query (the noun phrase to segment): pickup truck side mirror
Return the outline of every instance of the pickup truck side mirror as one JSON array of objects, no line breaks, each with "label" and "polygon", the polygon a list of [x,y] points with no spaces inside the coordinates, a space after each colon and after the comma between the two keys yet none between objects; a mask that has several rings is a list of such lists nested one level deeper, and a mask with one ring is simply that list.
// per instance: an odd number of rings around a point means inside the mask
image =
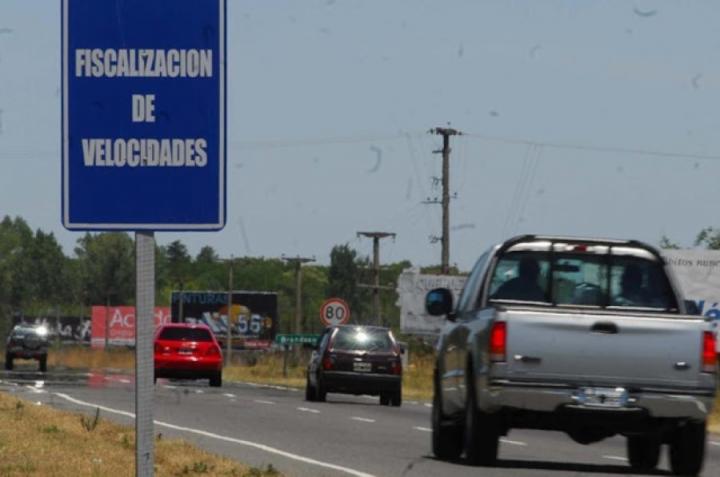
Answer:
[{"label": "pickup truck side mirror", "polygon": [[430,315],[435,316],[448,315],[452,312],[453,304],[453,296],[449,289],[443,288],[437,288],[428,292],[426,296],[425,305],[426,310]]}]

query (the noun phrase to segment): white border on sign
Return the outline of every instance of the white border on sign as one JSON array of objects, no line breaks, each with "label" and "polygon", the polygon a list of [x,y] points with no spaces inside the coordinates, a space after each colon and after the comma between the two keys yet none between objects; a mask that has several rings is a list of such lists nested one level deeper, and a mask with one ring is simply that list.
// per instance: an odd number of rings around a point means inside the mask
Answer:
[{"label": "white border on sign", "polygon": [[348,303],[344,300],[340,298],[330,298],[325,301],[322,305],[320,311],[320,318],[323,323],[329,326],[333,326],[335,323],[329,323],[325,318],[325,312],[328,307],[332,305],[339,305],[345,309],[346,313],[346,317],[342,320],[340,324],[345,324],[349,322],[351,317],[351,311]]},{"label": "white border on sign", "polygon": [[63,226],[72,230],[150,230],[187,231],[218,230],[225,227],[225,172],[226,160],[225,129],[226,125],[225,116],[225,18],[226,0],[218,0],[219,8],[219,58],[220,78],[219,96],[220,104],[219,158],[219,220],[217,224],[151,224],[113,223],[109,224],[97,223],[71,223],[69,213],[69,109],[68,105],[69,89],[68,57],[69,41],[68,25],[70,0],[62,0],[62,81],[63,85],[62,110],[62,179],[63,197],[62,212]]}]

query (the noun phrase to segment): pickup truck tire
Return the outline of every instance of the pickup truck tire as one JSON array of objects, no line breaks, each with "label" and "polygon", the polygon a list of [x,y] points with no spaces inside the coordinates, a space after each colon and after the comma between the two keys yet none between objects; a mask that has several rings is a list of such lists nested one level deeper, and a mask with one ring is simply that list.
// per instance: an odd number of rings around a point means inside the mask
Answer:
[{"label": "pickup truck tire", "polygon": [[464,442],[464,451],[466,460],[470,465],[479,466],[489,466],[496,465],[500,434],[496,416],[478,410],[473,373],[470,369],[467,373],[467,391],[465,417]]},{"label": "pickup truck tire", "polygon": [[661,443],[659,437],[652,435],[644,435],[640,436],[629,436],[627,439],[627,454],[630,465],[634,470],[643,471],[649,471],[655,469],[658,464],[660,455]]},{"label": "pickup truck tire", "polygon": [[697,422],[690,421],[676,430],[670,443],[670,462],[673,473],[677,475],[688,476],[694,476],[700,473],[704,457],[706,434],[706,425],[705,421]]},{"label": "pickup truck tire", "polygon": [[463,427],[442,417],[442,398],[439,389],[439,385],[436,380],[434,387],[432,414],[432,447],[433,453],[438,459],[445,460],[457,460],[463,452]]},{"label": "pickup truck tire", "polygon": [[10,354],[6,354],[5,359],[5,369],[8,370],[13,370],[13,356]]},{"label": "pickup truck tire", "polygon": [[39,359],[39,371],[44,373],[47,372],[47,355],[41,355]]}]

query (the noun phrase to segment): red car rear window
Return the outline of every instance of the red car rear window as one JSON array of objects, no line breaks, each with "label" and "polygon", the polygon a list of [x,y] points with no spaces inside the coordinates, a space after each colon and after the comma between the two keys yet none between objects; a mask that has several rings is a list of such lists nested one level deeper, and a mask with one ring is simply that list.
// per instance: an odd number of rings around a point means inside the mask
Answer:
[{"label": "red car rear window", "polygon": [[158,338],[162,340],[179,341],[185,341],[208,342],[213,340],[209,330],[200,328],[183,328],[169,327],[162,330]]}]

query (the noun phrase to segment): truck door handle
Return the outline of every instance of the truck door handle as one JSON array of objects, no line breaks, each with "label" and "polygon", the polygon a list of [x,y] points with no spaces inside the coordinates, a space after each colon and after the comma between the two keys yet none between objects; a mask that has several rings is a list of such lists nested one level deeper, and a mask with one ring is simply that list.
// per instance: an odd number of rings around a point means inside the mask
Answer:
[{"label": "truck door handle", "polygon": [[677,362],[674,364],[674,368],[677,370],[687,370],[691,368],[690,364],[686,362],[680,361],[681,362]]},{"label": "truck door handle", "polygon": [[612,322],[598,322],[593,324],[591,328],[591,332],[595,333],[608,334],[618,334],[619,330],[616,324]]}]

